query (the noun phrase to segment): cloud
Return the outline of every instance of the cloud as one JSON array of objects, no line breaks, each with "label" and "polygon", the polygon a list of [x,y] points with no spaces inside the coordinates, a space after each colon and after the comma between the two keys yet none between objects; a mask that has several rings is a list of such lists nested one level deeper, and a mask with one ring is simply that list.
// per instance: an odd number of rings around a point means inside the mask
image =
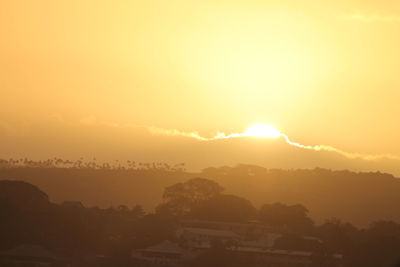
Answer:
[{"label": "cloud", "polygon": [[90,158],[96,157],[98,161],[131,160],[146,162],[165,162],[170,163],[185,162],[189,170],[199,170],[212,166],[234,165],[240,163],[247,163],[272,168],[313,168],[318,167],[334,169],[346,169],[358,171],[382,171],[400,175],[398,168],[400,164],[400,158],[395,155],[372,155],[345,151],[329,145],[316,145],[302,144],[294,141],[282,132],[275,138],[251,138],[246,131],[239,133],[228,133],[218,132],[214,135],[205,136],[193,131],[182,131],[178,129],[168,129],[160,127],[118,123],[102,121],[95,117],[87,117],[78,122],[64,121],[60,123],[56,120],[48,120],[38,123],[27,125],[23,123],[10,125],[4,123],[0,130],[0,145],[2,149],[0,153],[0,158],[23,158],[27,157],[34,160],[41,160],[53,157],[59,157],[67,159]]},{"label": "cloud", "polygon": [[[257,165],[272,168],[312,168],[319,167],[333,169],[347,169],[355,171],[381,171],[399,175],[398,167],[400,163],[400,157],[395,155],[387,154],[381,154],[383,155],[358,153],[345,151],[329,145],[304,145],[291,140],[288,136],[282,133],[279,138],[251,138],[245,133],[218,133],[214,136],[206,137],[194,132],[185,132],[174,129],[162,129],[153,127],[148,129],[153,135],[176,136],[184,137],[185,138],[169,140],[164,138],[166,143],[175,142],[173,146],[177,145],[167,157],[176,159],[183,158],[189,168],[201,169],[208,166],[213,166],[232,165],[240,163],[256,164]],[[182,139],[192,140],[192,142],[186,142]],[[159,139],[155,136],[155,140]]]},{"label": "cloud", "polygon": [[[279,137],[283,139],[289,145],[308,150],[321,151],[327,151],[337,153],[350,159],[360,159],[369,161],[385,159],[398,160],[400,161],[400,157],[396,155],[388,154],[366,154],[350,152],[339,149],[332,146],[326,145],[306,145],[298,143],[293,141],[284,133],[280,133]],[[215,136],[207,138],[200,135],[196,132],[186,132],[180,131],[176,129],[165,129],[154,127],[148,127],[147,129],[154,134],[158,134],[172,136],[179,136],[193,138],[202,141],[211,141],[221,139],[225,139],[245,137],[249,137],[246,132],[240,133],[233,133],[227,134],[222,132],[218,132]]]},{"label": "cloud", "polygon": [[200,136],[197,132],[184,132],[174,129],[165,129],[152,126],[149,127],[146,127],[150,133],[154,134],[158,134],[170,136],[177,136],[188,137],[203,141],[207,141],[211,139]]},{"label": "cloud", "polygon": [[[239,133],[230,133],[218,132],[213,136],[201,136],[198,132],[194,131],[187,132],[176,129],[169,129],[153,126],[149,126],[130,124],[119,124],[114,122],[102,121],[93,116],[89,116],[81,119],[79,124],[82,126],[95,129],[99,127],[106,129],[115,129],[121,132],[126,132],[127,135],[131,134],[135,136],[140,132],[142,132],[141,138],[145,138],[145,133],[153,135],[170,136],[181,137],[202,142],[207,142],[228,139],[235,139],[249,137],[248,133],[246,131]],[[368,154],[345,151],[329,145],[323,145],[319,144],[315,145],[301,144],[294,141],[285,134],[278,131],[278,138],[282,140],[288,145],[307,150],[318,151],[325,151],[335,153],[350,159],[358,159],[366,161],[377,161],[386,159],[391,160],[400,161],[400,156],[389,154]],[[21,132],[28,133],[27,128],[20,125],[22,127],[12,127],[8,124],[2,124],[0,128],[0,132],[8,132],[9,135],[19,136],[23,138],[30,138],[26,135],[21,135]],[[65,124],[65,128],[73,128],[77,126]],[[30,125],[29,129],[35,129],[35,125]],[[65,122],[61,119],[56,119],[57,122],[61,121]],[[52,124],[54,125],[55,120],[51,120]]]},{"label": "cloud", "polygon": [[389,159],[396,160],[400,160],[400,157],[395,155],[389,154],[365,154],[349,152],[330,146],[326,145],[304,145],[291,141],[286,135],[282,135],[288,144],[296,146],[301,148],[313,150],[318,151],[328,151],[337,153],[351,159],[361,159],[370,161],[372,160]]}]

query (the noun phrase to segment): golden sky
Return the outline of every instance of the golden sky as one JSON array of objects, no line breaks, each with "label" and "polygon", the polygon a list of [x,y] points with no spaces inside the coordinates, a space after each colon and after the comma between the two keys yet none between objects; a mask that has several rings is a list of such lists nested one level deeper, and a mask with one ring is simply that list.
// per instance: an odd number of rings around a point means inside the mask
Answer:
[{"label": "golden sky", "polygon": [[[253,123],[262,122],[272,124],[296,141],[309,145],[326,144],[346,151],[373,154],[400,154],[399,134],[400,94],[400,2],[387,0],[375,1],[319,1],[303,0],[291,1],[245,0],[241,1],[195,0],[144,1],[2,0],[0,6],[0,137],[24,134],[25,139],[46,138],[45,132],[55,130],[46,124],[49,118],[56,118],[63,126],[93,119],[110,124],[152,126],[189,132],[196,131],[205,136],[213,136],[217,131],[240,132]],[[20,142],[14,149],[22,153],[25,148]],[[28,128],[34,133],[28,134],[17,127]],[[60,136],[71,133],[63,128]]]}]

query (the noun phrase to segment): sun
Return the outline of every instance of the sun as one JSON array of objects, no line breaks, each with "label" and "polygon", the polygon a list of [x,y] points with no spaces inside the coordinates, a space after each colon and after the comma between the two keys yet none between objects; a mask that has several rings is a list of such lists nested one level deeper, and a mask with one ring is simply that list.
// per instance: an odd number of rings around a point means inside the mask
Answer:
[{"label": "sun", "polygon": [[270,125],[266,124],[260,124],[262,123],[258,124],[255,124],[249,127],[243,134],[243,136],[253,137],[264,138],[278,138],[282,136],[282,133],[281,133],[274,127]]}]

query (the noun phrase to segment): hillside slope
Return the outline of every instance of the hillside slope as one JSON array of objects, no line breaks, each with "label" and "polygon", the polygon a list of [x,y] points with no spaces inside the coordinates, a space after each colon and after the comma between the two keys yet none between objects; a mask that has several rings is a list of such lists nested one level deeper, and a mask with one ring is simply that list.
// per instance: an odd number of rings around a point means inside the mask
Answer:
[{"label": "hillside slope", "polygon": [[347,171],[333,171],[324,169],[292,170],[268,169],[250,165],[240,165],[233,167],[207,168],[200,173],[176,172],[171,172],[159,170],[106,170],[62,168],[0,168],[0,179],[22,180],[34,184],[47,193],[52,201],[59,202],[66,200],[80,200],[87,206],[107,206],[123,204],[130,206],[141,204],[145,209],[150,210],[160,203],[163,190],[166,186],[198,176],[215,180],[225,188],[226,193],[236,194],[250,200],[257,206],[267,203],[280,202],[289,204],[300,203],[309,209],[312,217],[318,222],[328,218],[334,217],[360,225],[365,225],[375,220],[386,219],[400,222],[400,212],[398,208],[400,201],[400,180],[389,174],[378,173],[358,173]]}]

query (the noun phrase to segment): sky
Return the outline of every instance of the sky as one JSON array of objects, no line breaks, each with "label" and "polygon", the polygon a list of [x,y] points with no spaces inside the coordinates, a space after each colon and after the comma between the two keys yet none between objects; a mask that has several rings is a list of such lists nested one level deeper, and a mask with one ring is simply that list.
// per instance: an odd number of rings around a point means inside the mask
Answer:
[{"label": "sky", "polygon": [[[159,153],[171,144],[171,140],[157,141],[153,134],[132,133],[132,129],[154,128],[185,133],[197,132],[201,136],[209,138],[219,132],[239,134],[252,124],[261,122],[273,125],[296,142],[306,145],[327,145],[344,151],[369,155],[382,154],[400,155],[399,126],[400,104],[400,78],[398,74],[400,58],[400,2],[387,0],[375,1],[314,1],[306,0],[290,1],[224,0],[182,1],[178,0],[162,1],[73,1],[1,0],[0,5],[0,132],[1,157],[21,156],[40,157],[92,155],[99,157],[115,153],[115,157],[124,157],[130,152],[116,153],[130,146],[143,154]],[[91,147],[82,146],[88,140],[98,140]]]}]

